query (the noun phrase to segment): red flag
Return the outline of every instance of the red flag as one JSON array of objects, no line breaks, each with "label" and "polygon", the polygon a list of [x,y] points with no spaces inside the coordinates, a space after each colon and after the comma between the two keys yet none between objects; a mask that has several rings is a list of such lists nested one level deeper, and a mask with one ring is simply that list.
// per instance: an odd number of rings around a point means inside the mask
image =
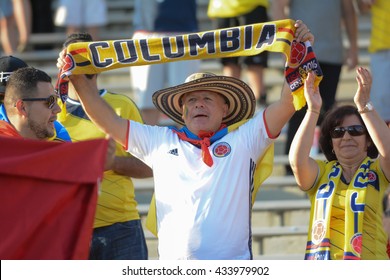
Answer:
[{"label": "red flag", "polygon": [[91,239],[98,192],[98,183],[102,177],[107,148],[107,140],[102,139],[86,141],[75,143],[60,143],[12,138],[0,136],[0,259],[87,259],[89,254],[89,244]]}]

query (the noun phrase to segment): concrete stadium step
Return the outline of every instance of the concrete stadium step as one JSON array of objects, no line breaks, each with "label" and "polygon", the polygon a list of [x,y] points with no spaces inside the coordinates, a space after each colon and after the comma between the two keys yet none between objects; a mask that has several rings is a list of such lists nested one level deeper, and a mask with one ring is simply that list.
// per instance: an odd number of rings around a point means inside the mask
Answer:
[{"label": "concrete stadium step", "polygon": [[[262,188],[265,187],[280,187],[297,186],[294,176],[290,175],[286,176],[271,176],[266,179],[262,184]],[[133,179],[133,181],[135,188],[136,192],[141,193],[153,193],[154,189],[154,185],[153,178],[149,178],[145,179]]]},{"label": "concrete stadium step", "polygon": [[[267,212],[265,211],[273,212],[279,215],[289,211],[306,210],[310,210],[310,203],[308,199],[301,199],[297,200],[293,199],[287,200],[274,200],[260,201],[256,201],[253,206],[253,212]],[[146,216],[149,210],[149,204],[139,204],[137,207],[139,212],[141,216]]]},{"label": "concrete stadium step", "polygon": [[[252,249],[256,259],[288,258],[292,258],[303,259],[303,255],[305,246],[305,242],[308,230],[308,225],[303,226],[282,226],[264,227],[252,228]],[[278,249],[269,250],[266,245],[267,239],[275,239],[282,238],[285,240],[298,237],[296,236],[300,237],[300,245],[295,248],[292,253],[286,254],[285,247]],[[151,233],[147,229],[144,232],[148,247],[149,255],[151,259],[158,259],[157,247],[158,243],[158,238]]]}]

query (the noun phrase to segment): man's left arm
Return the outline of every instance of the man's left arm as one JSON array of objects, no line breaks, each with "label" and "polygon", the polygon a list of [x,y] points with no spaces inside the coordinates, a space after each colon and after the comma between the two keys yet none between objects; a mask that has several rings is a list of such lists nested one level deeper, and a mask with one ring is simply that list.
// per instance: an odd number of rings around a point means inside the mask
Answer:
[{"label": "man's left arm", "polygon": [[[153,172],[151,168],[139,159],[131,155],[126,152],[126,155],[116,156],[113,163],[112,170],[116,173],[121,175],[139,179],[148,178],[153,176]],[[143,120],[138,108],[135,103],[131,99],[126,96],[122,101],[121,105],[121,109],[118,113],[121,117],[127,119],[141,123],[143,123]]]},{"label": "man's left arm", "polygon": [[113,163],[112,170],[118,174],[131,177],[134,178],[139,178],[139,179],[152,177],[153,175],[152,169],[147,165],[139,159],[132,156],[128,157],[124,156],[116,156]]}]

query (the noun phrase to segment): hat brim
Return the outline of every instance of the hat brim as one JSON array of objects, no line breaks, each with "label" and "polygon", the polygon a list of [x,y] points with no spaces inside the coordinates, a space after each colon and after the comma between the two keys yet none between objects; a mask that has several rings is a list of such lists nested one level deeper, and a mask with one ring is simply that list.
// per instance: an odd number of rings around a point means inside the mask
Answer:
[{"label": "hat brim", "polygon": [[210,91],[218,93],[225,97],[228,102],[228,114],[223,118],[222,122],[228,126],[232,124],[252,117],[256,106],[255,97],[250,87],[244,82],[236,78],[224,76],[211,76],[198,79],[176,86],[160,90],[153,94],[153,103],[160,111],[176,122],[182,125],[185,125],[184,120],[182,118],[182,109],[180,106],[180,100],[183,95],[190,92],[199,91]]}]

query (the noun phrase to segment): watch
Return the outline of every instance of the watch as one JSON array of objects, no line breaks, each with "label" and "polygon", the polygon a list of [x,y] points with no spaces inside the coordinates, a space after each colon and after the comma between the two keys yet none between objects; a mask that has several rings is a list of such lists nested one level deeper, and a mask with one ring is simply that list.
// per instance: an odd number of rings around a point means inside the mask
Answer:
[{"label": "watch", "polygon": [[371,101],[367,102],[365,106],[360,110],[357,111],[361,114],[373,111],[374,107]]}]

